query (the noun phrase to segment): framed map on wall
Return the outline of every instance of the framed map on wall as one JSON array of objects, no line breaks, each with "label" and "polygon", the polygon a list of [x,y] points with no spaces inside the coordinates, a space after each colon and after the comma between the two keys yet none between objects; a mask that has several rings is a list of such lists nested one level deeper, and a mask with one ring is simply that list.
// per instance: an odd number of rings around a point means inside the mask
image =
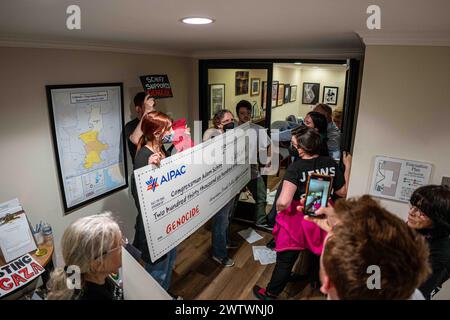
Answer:
[{"label": "framed map on wall", "polygon": [[99,199],[128,186],[125,150],[125,141],[123,133],[123,83],[108,83],[104,84],[52,85],[46,87],[49,112],[52,127],[53,141],[57,163],[60,186],[65,212],[71,211],[81,206]]}]

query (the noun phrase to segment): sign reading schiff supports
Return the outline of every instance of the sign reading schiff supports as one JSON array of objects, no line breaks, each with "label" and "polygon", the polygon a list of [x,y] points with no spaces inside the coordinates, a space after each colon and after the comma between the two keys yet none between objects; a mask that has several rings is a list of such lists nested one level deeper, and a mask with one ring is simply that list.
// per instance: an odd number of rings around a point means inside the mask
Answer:
[{"label": "sign reading schiff supports", "polygon": [[173,97],[171,86],[167,75],[149,75],[145,76],[140,76],[140,79],[146,93],[150,95],[151,97],[160,99],[163,98],[168,98]]},{"label": "sign reading schiff supports", "polygon": [[250,127],[247,123],[237,128],[168,158],[162,160],[159,168],[150,165],[134,171],[142,214],[151,260],[155,261],[175,247],[199,228],[212,217],[242,189],[250,180],[250,171],[249,156],[246,150],[246,130]]}]

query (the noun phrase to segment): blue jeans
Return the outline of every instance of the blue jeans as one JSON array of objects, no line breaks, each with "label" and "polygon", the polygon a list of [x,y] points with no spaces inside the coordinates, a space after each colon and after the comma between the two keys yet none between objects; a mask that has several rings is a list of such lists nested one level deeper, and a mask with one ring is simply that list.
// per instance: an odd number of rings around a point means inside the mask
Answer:
[{"label": "blue jeans", "polygon": [[234,205],[235,197],[226,204],[216,213],[212,219],[212,250],[213,256],[221,258],[227,257],[228,227],[229,227],[230,217]]},{"label": "blue jeans", "polygon": [[168,252],[166,257],[162,260],[158,260],[154,263],[145,263],[145,267],[144,267],[149,274],[167,291],[169,288],[171,280],[173,268],[175,262],[176,256],[176,248],[175,248]]}]

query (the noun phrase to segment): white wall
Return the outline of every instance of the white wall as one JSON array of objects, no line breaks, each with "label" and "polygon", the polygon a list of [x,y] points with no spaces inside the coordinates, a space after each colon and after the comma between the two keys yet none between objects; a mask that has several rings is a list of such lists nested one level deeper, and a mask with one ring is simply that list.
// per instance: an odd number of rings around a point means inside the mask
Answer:
[{"label": "white wall", "polygon": [[283,84],[297,85],[297,94],[296,101],[292,102],[286,103],[281,106],[273,108],[272,109],[271,121],[284,120],[290,115],[300,116],[304,117],[304,113],[303,115],[300,108],[301,104],[301,70],[297,68],[292,68],[280,67],[275,64],[273,70],[273,80]]},{"label": "white wall", "polygon": [[320,83],[319,102],[322,102],[324,86],[329,86],[338,87],[338,96],[337,105],[330,105],[333,110],[337,108],[343,108],[345,87],[346,70],[343,67],[342,70],[336,70],[324,68],[313,69],[309,68],[295,68],[283,67],[275,64],[273,72],[273,80],[292,85],[297,85],[297,98],[295,102],[291,102],[272,109],[272,122],[278,120],[285,120],[287,116],[292,114],[302,118],[315,107],[311,105],[302,104],[303,83],[306,82]]},{"label": "white wall", "polygon": [[[367,46],[366,51],[360,101],[353,154],[353,162],[350,180],[349,196],[356,196],[368,192],[374,157],[379,155],[430,162],[434,165],[431,183],[440,185],[442,176],[450,176],[450,87],[450,47]],[[380,201],[388,210],[406,220],[408,212],[408,204],[387,200]],[[450,299],[450,283],[448,280],[436,299]]]},{"label": "white wall", "polygon": [[[264,69],[209,69],[208,74],[208,84],[225,84],[225,108],[231,110],[236,117],[235,107],[237,103],[242,100],[248,100],[253,104],[254,101],[256,101],[258,109],[261,105],[262,89],[262,82],[267,80],[267,71]],[[248,94],[238,95],[235,94],[235,71],[245,71],[249,72],[249,87]],[[258,95],[251,96],[251,78],[260,78],[260,90]]]},{"label": "white wall", "polygon": [[[140,75],[159,73],[167,74],[172,85],[174,98],[160,101],[157,108],[164,112],[171,112],[174,119],[186,116],[190,122],[198,117],[198,107],[194,106],[196,88],[194,70],[194,60],[188,58],[67,50],[48,49],[0,48],[0,89],[0,146],[1,150],[0,167],[0,202],[18,197],[32,223],[38,223],[41,219],[52,224],[57,251],[62,233],[71,222],[80,217],[98,213],[105,210],[111,210],[117,217],[125,234],[132,240],[134,233],[134,223],[137,212],[128,189],[120,191],[64,216],[62,200],[59,185],[46,96],[45,85],[87,83],[124,82],[124,106],[126,123],[133,117],[131,113],[134,94],[142,89],[139,79]],[[127,151],[129,174],[131,174],[131,162]]]}]

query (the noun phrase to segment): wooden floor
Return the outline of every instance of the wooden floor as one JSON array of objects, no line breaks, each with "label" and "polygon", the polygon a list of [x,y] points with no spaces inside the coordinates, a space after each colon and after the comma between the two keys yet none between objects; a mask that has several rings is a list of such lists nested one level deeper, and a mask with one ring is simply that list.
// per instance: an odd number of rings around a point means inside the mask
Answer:
[{"label": "wooden floor", "polygon": [[[211,259],[211,239],[210,224],[208,223],[179,245],[177,251],[177,257],[170,291],[187,299],[213,300],[218,299],[229,300],[254,299],[252,289],[254,285],[265,287],[270,280],[275,264],[265,266],[254,260],[252,250],[252,245],[264,245],[273,237],[270,233],[259,230],[256,231],[264,238],[252,244],[248,243],[236,233],[249,226],[234,220],[230,227],[230,238],[240,245],[237,249],[229,250],[229,255],[235,262],[234,267],[224,268]],[[281,299],[322,299],[325,297],[317,290],[312,290],[308,283],[300,282],[290,283],[279,297]],[[276,182],[269,180],[268,184],[271,189],[275,186]]]}]

